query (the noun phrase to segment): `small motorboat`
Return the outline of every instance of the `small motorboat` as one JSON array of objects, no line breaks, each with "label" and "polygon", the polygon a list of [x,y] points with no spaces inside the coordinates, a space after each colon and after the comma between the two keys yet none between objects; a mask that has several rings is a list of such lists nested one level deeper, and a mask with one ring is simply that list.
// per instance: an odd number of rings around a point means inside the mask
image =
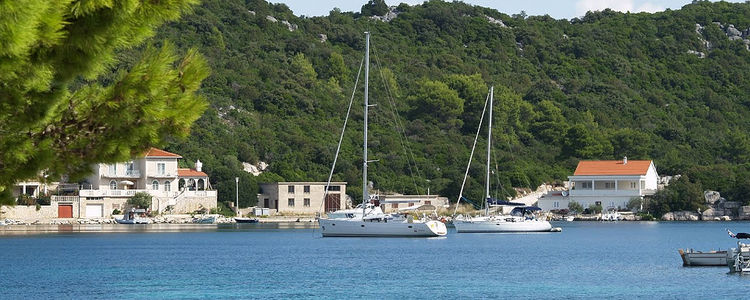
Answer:
[{"label": "small motorboat", "polygon": [[204,216],[197,218],[193,219],[193,223],[202,224],[212,224],[216,223],[216,217],[214,216]]},{"label": "small motorboat", "polygon": [[145,209],[132,209],[128,212],[120,219],[115,219],[116,223],[121,224],[148,224],[152,221],[146,217],[141,217],[146,213]]},{"label": "small motorboat", "polygon": [[709,251],[696,251],[692,249],[679,249],[678,251],[683,261],[683,266],[727,266],[728,259],[730,258],[729,252],[725,250]]},{"label": "small motorboat", "polygon": [[255,218],[236,217],[235,217],[234,219],[236,223],[259,223],[259,219]]},{"label": "small motorboat", "polygon": [[566,221],[571,222],[575,220],[575,216],[571,215],[567,216],[565,218]]},{"label": "small motorboat", "polygon": [[601,219],[603,221],[618,221],[623,220],[622,215],[615,209],[611,209],[604,213],[602,214]]},{"label": "small motorboat", "polygon": [[738,239],[737,248],[732,248],[729,255],[729,260],[727,265],[731,272],[746,273],[750,273],[750,244],[745,244],[738,240],[743,239],[750,239],[750,233],[739,233],[735,234],[728,229],[727,231],[730,237]]}]

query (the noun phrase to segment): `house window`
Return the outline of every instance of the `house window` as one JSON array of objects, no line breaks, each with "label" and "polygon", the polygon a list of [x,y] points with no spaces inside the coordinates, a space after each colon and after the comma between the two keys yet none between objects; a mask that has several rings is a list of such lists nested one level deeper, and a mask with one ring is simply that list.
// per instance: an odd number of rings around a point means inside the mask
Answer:
[{"label": "house window", "polygon": [[615,187],[615,186],[614,182],[606,182],[604,183],[605,189],[614,189]]},{"label": "house window", "polygon": [[341,191],[340,186],[336,185],[334,186],[330,186],[328,187],[328,191],[340,191],[340,189]]},{"label": "house window", "polygon": [[157,163],[157,168],[159,176],[160,175],[164,175],[165,173],[165,163]]},{"label": "house window", "polygon": [[152,181],[152,189],[154,190],[158,190],[159,188],[159,182],[157,180],[153,180],[155,181]]},{"label": "house window", "polygon": [[117,173],[117,165],[115,164],[110,164],[108,170],[109,168],[108,172],[110,176],[115,176]]},{"label": "house window", "polygon": [[308,185],[304,186],[303,187],[303,193],[310,193],[310,186]]},{"label": "house window", "polygon": [[303,202],[304,207],[310,207],[310,198],[304,198],[304,204]]},{"label": "house window", "polygon": [[116,190],[117,188],[117,182],[115,180],[111,180],[109,185],[111,190]]},{"label": "house window", "polygon": [[559,201],[558,203],[557,201],[553,203],[553,207],[558,208],[559,208]]},{"label": "house window", "polygon": [[288,201],[288,206],[290,207],[294,207],[295,205],[294,201],[295,199],[293,198],[289,198]]},{"label": "house window", "polygon": [[293,194],[295,193],[295,186],[291,185],[289,186],[288,187],[288,193]]},{"label": "house window", "polygon": [[414,206],[414,203],[409,203],[408,207],[409,206],[410,207]]},{"label": "house window", "polygon": [[580,185],[581,189],[591,189],[592,187],[592,183],[588,181],[582,181],[584,182],[580,182]]},{"label": "house window", "polygon": [[395,209],[397,209],[399,205],[397,204],[399,203],[392,203],[392,206],[391,207]]},{"label": "house window", "polygon": [[643,180],[641,180],[640,183],[641,188],[645,188],[645,181]]},{"label": "house window", "polygon": [[131,162],[127,163],[126,174],[127,175],[134,175],[135,171],[134,164],[131,160]]},{"label": "house window", "polygon": [[631,182],[630,184],[630,188],[632,189],[636,189],[637,187],[637,183],[635,182]]},{"label": "house window", "polygon": [[170,181],[165,181],[164,186],[164,190],[167,191],[171,191],[171,186]]}]

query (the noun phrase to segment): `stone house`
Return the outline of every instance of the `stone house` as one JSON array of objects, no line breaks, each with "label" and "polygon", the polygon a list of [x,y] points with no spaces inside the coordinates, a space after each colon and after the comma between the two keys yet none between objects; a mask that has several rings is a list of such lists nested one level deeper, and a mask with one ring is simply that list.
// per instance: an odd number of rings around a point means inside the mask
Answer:
[{"label": "stone house", "polygon": [[269,208],[272,213],[307,215],[313,215],[322,211],[326,212],[349,208],[350,205],[346,193],[346,182],[331,182],[329,187],[328,194],[325,193],[326,182],[275,182],[273,183],[260,183],[261,192],[258,196],[258,206],[264,208]]}]

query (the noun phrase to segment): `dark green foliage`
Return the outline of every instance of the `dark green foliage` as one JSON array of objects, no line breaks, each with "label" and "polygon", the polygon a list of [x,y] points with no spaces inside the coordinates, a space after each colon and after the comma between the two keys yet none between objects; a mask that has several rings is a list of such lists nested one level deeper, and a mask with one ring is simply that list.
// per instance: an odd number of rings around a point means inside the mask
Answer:
[{"label": "dark green foliage", "polygon": [[[255,203],[258,182],[281,180],[326,181],[357,70],[364,54],[363,31],[372,31],[371,103],[370,156],[381,161],[370,165],[370,178],[380,190],[424,194],[429,179],[432,192],[456,199],[489,86],[495,86],[492,193],[502,197],[512,194],[512,186],[535,187],[545,181],[566,180],[580,159],[653,159],[660,174],[687,174],[691,184],[676,183],[687,198],[662,194],[664,206],[697,208],[696,191],[714,188],[730,199],[749,201],[750,188],[744,178],[748,178],[750,115],[750,53],[741,41],[730,41],[716,22],[743,30],[750,27],[750,3],[702,2],[659,13],[591,12],[579,19],[557,20],[544,16],[509,16],[496,11],[459,2],[431,1],[415,6],[399,5],[399,15],[389,23],[367,18],[382,1],[371,1],[363,7],[362,15],[334,10],[326,17],[298,18],[286,6],[262,1],[206,0],[193,14],[160,29],[158,39],[172,40],[178,49],[200,48],[213,70],[200,91],[211,102],[186,141],[173,141],[167,149],[203,162],[221,201],[235,201],[234,177],[241,177],[240,196],[241,206]],[[361,179],[362,96],[361,82],[333,180],[349,181],[348,193],[359,202]],[[481,199],[484,185],[483,155],[476,155],[465,194],[472,199]],[[266,161],[271,165],[264,178],[254,177],[242,171],[242,162]],[[478,149],[486,147],[486,128],[482,128]],[[122,53],[126,61],[135,61],[137,50]],[[400,138],[393,124],[402,124],[407,139]],[[488,22],[486,15],[503,21],[508,27]],[[688,53],[688,49],[706,53],[705,59]],[[299,26],[291,32],[281,19]],[[700,35],[695,30],[696,23],[706,26]],[[710,51],[700,39],[711,42]],[[408,141],[410,152],[401,146]]]},{"label": "dark green foliage", "polygon": [[224,202],[218,202],[217,207],[210,210],[209,213],[214,214],[220,214],[226,217],[233,217],[235,216],[235,212]]},{"label": "dark green foliage", "polygon": [[601,204],[596,204],[592,205],[588,205],[590,206],[585,210],[587,210],[592,214],[597,214],[602,212],[603,208]]},{"label": "dark green foliage", "polygon": [[150,206],[152,201],[152,197],[149,193],[143,192],[139,192],[134,194],[134,196],[128,199],[127,202],[128,205],[133,208],[148,209]]},{"label": "dark green foliage", "polygon": [[667,188],[659,191],[653,195],[648,203],[648,211],[659,219],[665,213],[673,211],[703,211],[706,207],[703,193],[700,182],[692,180],[687,176],[681,176],[680,178],[673,180]]},{"label": "dark green foliage", "polygon": [[385,15],[388,11],[388,7],[384,0],[371,0],[361,7],[361,14],[364,16],[380,16]]},{"label": "dark green foliage", "polygon": [[579,203],[574,201],[572,201],[568,204],[568,208],[572,211],[580,213],[582,213],[584,210],[583,206]]},{"label": "dark green foliage", "polygon": [[[117,65],[124,60],[117,57],[117,52],[137,47],[154,34],[155,28],[166,22],[175,20],[183,13],[189,11],[197,0],[150,1],[126,0],[122,1],[84,0],[59,1],[0,1],[0,113],[0,196],[6,197],[10,194],[4,191],[18,181],[32,179],[55,181],[65,175],[74,180],[88,174],[92,163],[122,161],[143,153],[148,147],[163,144],[175,137],[186,137],[191,124],[206,110],[207,102],[196,93],[208,73],[207,62],[194,49],[182,46],[180,52],[170,43],[146,47],[136,54],[124,58],[126,66]],[[185,53],[181,59],[176,53]]]}]

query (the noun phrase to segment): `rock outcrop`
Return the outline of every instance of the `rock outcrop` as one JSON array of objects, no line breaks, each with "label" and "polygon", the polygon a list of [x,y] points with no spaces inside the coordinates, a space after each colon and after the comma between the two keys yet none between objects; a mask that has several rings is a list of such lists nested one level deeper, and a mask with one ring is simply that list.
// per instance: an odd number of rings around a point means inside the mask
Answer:
[{"label": "rock outcrop", "polygon": [[670,212],[663,215],[661,219],[665,221],[696,221],[700,220],[700,216],[697,212],[685,211],[678,211],[674,212]]}]

